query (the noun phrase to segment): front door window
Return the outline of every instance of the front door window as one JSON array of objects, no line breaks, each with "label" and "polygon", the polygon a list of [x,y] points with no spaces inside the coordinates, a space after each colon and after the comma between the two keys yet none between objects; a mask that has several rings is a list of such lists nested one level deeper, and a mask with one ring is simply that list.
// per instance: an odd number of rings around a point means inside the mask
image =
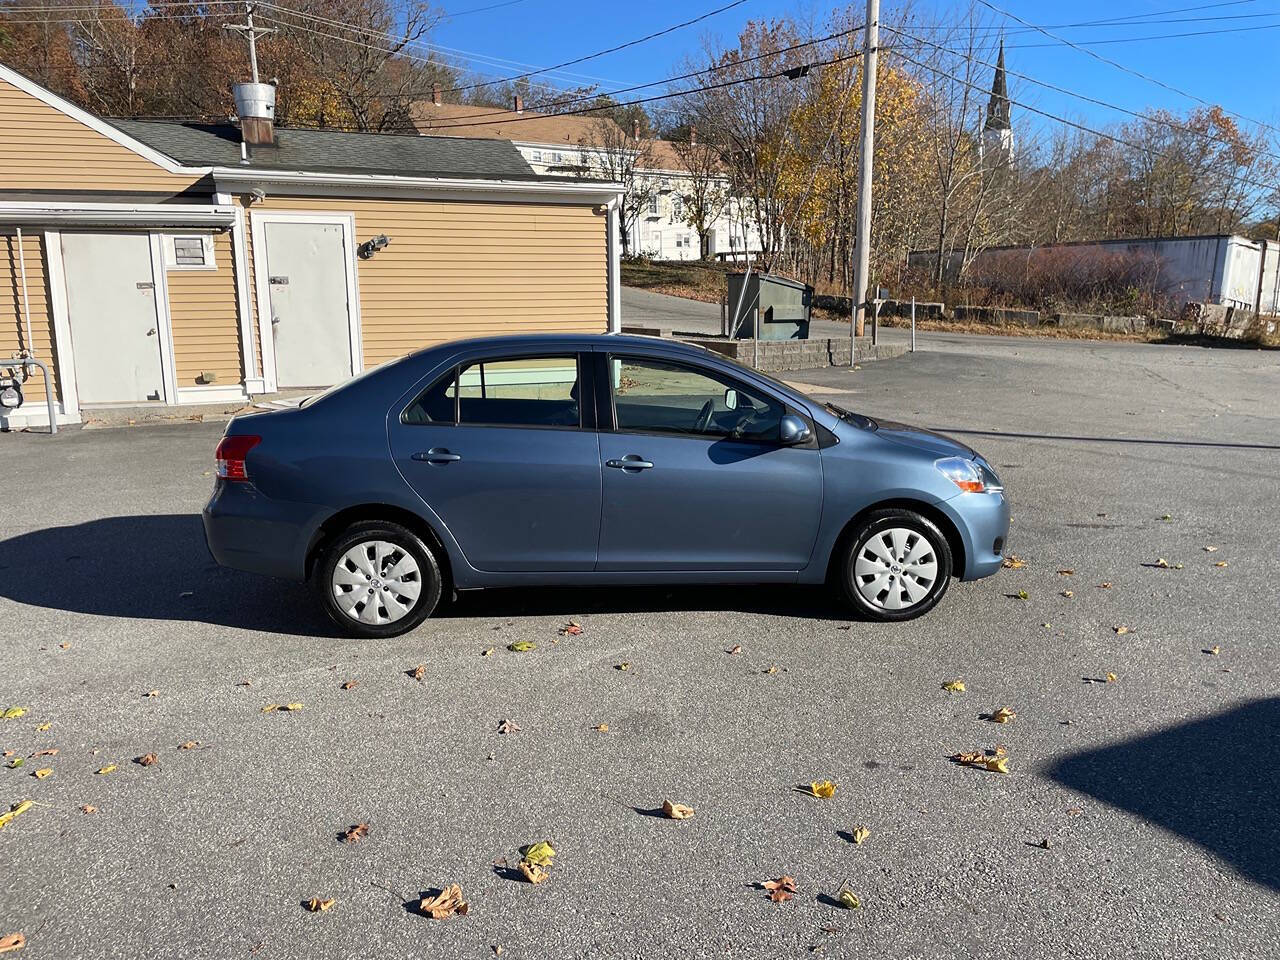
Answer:
[{"label": "front door window", "polygon": [[765,442],[777,440],[785,407],[777,400],[711,372],[656,359],[616,357],[609,359],[617,430],[624,431],[677,434]]}]

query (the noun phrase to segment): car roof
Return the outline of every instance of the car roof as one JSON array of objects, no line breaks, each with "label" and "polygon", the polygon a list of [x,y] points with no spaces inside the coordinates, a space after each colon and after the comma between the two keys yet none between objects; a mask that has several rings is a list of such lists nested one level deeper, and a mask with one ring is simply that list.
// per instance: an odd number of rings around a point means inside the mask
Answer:
[{"label": "car roof", "polygon": [[655,336],[615,333],[590,334],[554,333],[516,334],[458,340],[438,345],[445,348],[468,349],[493,346],[501,348],[514,347],[535,347],[561,345],[598,345],[616,346],[620,344],[628,344],[639,347],[661,346],[676,350],[681,350],[696,354],[706,352],[706,348],[697,345]]}]

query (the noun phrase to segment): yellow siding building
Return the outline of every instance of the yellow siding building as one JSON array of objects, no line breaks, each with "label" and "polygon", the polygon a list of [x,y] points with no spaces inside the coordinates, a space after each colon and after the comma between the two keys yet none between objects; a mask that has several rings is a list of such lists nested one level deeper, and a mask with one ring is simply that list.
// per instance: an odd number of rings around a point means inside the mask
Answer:
[{"label": "yellow siding building", "polygon": [[[617,185],[539,176],[506,141],[281,129],[266,147],[244,144],[237,126],[103,120],[76,107],[0,65],[0,377],[23,352],[43,361],[51,371],[59,422],[77,423],[96,407],[217,403],[329,385],[372,365],[445,340],[506,333],[603,331],[618,328]],[[0,427],[46,424],[42,374],[30,365],[21,408],[0,408]]]}]

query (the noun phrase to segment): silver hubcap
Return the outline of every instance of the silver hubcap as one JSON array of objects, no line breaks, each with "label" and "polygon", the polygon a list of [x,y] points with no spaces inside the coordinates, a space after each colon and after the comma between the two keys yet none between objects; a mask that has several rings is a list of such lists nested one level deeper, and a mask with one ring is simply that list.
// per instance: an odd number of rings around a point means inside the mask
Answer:
[{"label": "silver hubcap", "polygon": [[358,622],[375,625],[396,622],[408,614],[417,603],[422,589],[421,571],[414,557],[397,545],[386,541],[375,540],[357,544],[345,552],[338,561],[332,574],[331,587],[336,602],[346,615]]},{"label": "silver hubcap", "polygon": [[937,580],[938,566],[936,554],[929,540],[917,531],[904,528],[893,528],[875,533],[858,547],[853,572],[853,584],[863,598],[873,606],[888,610],[902,610],[914,606],[927,596]]}]

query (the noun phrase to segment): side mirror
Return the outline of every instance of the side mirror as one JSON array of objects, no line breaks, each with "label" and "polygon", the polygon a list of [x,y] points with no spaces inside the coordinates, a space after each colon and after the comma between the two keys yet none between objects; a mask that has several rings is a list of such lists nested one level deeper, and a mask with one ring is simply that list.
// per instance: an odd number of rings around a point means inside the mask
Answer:
[{"label": "side mirror", "polygon": [[738,395],[736,390],[732,388],[728,388],[725,392],[724,397],[724,402],[727,409],[732,410],[736,409],[738,405]]},{"label": "side mirror", "polygon": [[782,417],[780,424],[779,440],[782,445],[797,445],[807,443],[812,437],[812,431],[806,422],[798,416],[788,414]]}]

